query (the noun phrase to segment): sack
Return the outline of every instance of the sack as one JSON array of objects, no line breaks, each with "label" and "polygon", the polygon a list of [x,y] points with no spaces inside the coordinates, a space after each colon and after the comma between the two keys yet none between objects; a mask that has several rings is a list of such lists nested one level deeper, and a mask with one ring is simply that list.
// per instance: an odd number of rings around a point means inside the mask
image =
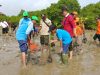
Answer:
[{"label": "sack", "polygon": [[30,41],[28,41],[28,45],[29,45],[30,52],[32,52],[32,53],[38,50],[38,45],[34,43],[33,43]]}]

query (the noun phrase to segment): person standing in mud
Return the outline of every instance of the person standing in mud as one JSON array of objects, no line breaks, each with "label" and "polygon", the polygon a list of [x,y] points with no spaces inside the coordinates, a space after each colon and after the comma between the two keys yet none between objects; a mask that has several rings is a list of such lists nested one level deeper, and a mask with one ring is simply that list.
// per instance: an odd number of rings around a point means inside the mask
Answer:
[{"label": "person standing in mud", "polygon": [[63,60],[64,59],[66,58],[66,60],[67,58],[66,54],[68,53],[68,49],[72,41],[72,39],[69,33],[70,32],[65,31],[67,30],[61,29],[56,29],[58,28],[54,25],[51,25],[49,29],[49,33],[50,31],[52,35],[55,35],[56,33],[57,39],[54,39],[50,40],[50,43],[54,43],[58,41],[60,42],[60,52],[65,58],[63,58],[62,59],[62,63],[63,63],[67,62]]},{"label": "person standing in mud", "polygon": [[[47,54],[49,50],[49,47],[48,46],[49,46],[49,32],[48,31],[49,31],[49,28],[51,24],[51,21],[47,18],[46,14],[43,14],[41,15],[42,19],[40,20],[40,43],[41,43],[41,48],[43,53],[45,48],[46,50]],[[45,63],[46,62],[46,58],[43,58],[43,60],[42,61]],[[44,60],[44,61],[43,60]]]},{"label": "person standing in mud", "polygon": [[27,11],[26,10],[23,14],[23,17],[25,17],[21,19],[19,23],[19,26],[16,33],[16,38],[19,44],[19,47],[21,51],[21,57],[23,66],[26,67],[26,54],[28,49],[27,42],[29,39],[30,41],[30,35],[29,37],[30,32],[34,30],[33,25],[34,24],[35,24],[38,19],[36,16],[33,16],[32,18],[32,22],[30,18],[27,17],[29,16]]},{"label": "person standing in mud", "polygon": [[[71,36],[74,40],[74,36],[75,38],[77,36],[76,31],[76,26],[74,20],[74,18],[72,17],[73,16],[68,13],[68,8],[65,6],[63,6],[62,9],[62,14],[64,17],[64,18],[62,22],[63,29],[70,33]],[[72,43],[69,50],[70,51],[69,55],[69,59],[72,59],[73,53],[73,46],[72,48],[73,43],[72,41]]]},{"label": "person standing in mud", "polygon": [[4,22],[1,22],[2,28],[2,34],[6,35],[7,34],[9,30],[9,26],[7,22],[6,21],[2,21]]},{"label": "person standing in mud", "polygon": [[76,32],[77,36],[75,41],[77,41],[75,43],[77,44],[77,48],[78,50],[76,51],[81,51],[82,53],[82,40],[83,36],[82,38],[84,32],[84,28],[85,29],[83,24],[80,23],[80,18],[78,17],[78,13],[75,11],[74,11],[70,14],[73,16],[75,24],[76,24]]},{"label": "person standing in mud", "polygon": [[97,43],[96,40],[97,38],[99,41],[99,47],[100,45],[100,17],[98,17],[97,20],[97,29],[96,33],[93,38],[95,43]]}]

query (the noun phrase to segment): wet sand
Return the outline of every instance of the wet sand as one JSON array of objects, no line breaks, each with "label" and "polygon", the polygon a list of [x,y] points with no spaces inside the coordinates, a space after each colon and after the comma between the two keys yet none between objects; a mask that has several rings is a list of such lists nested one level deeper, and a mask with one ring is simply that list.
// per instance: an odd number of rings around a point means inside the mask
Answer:
[{"label": "wet sand", "polygon": [[75,56],[74,57],[71,61],[67,62],[69,63],[64,65],[54,62],[49,64],[43,65],[33,65],[29,64],[26,69],[23,69],[21,65],[20,56],[20,52],[18,46],[18,44],[14,37],[10,36],[6,36],[6,37],[0,35],[0,75],[100,75],[100,47],[97,47],[97,46],[93,44],[92,36],[94,35],[94,31],[85,31],[87,32],[86,36],[87,35],[88,40],[87,44],[84,44],[83,47],[83,53],[79,55]]}]

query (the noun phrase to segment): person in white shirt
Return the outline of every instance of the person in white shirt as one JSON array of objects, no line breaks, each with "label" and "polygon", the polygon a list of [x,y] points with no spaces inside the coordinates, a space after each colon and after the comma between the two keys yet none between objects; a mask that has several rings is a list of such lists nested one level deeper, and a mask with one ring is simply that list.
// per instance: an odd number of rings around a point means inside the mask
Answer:
[{"label": "person in white shirt", "polygon": [[2,34],[7,34],[9,30],[8,26],[9,28],[9,26],[7,22],[5,21],[4,21],[0,23],[2,27]]},{"label": "person in white shirt", "polygon": [[[48,48],[49,44],[49,31],[48,33],[50,25],[52,25],[51,20],[48,19],[45,14],[43,14],[41,15],[42,19],[40,21],[40,38],[41,48],[43,52],[45,49],[48,53],[49,50],[49,46]],[[45,63],[47,59],[48,58],[44,58],[43,62]]]}]

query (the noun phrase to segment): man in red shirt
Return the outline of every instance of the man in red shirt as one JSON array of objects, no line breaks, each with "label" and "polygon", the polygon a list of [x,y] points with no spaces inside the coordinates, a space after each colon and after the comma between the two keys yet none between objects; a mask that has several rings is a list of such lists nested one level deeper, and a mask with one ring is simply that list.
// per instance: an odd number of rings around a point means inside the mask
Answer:
[{"label": "man in red shirt", "polygon": [[[77,36],[76,31],[76,27],[73,16],[68,13],[68,10],[66,6],[62,7],[62,14],[64,17],[63,22],[62,20],[63,29],[70,33],[70,34],[72,38],[76,37]],[[69,59],[72,59],[73,54],[72,47],[73,44],[72,44],[69,50],[70,50],[70,55]],[[73,39],[73,40],[74,40],[75,39]]]}]

